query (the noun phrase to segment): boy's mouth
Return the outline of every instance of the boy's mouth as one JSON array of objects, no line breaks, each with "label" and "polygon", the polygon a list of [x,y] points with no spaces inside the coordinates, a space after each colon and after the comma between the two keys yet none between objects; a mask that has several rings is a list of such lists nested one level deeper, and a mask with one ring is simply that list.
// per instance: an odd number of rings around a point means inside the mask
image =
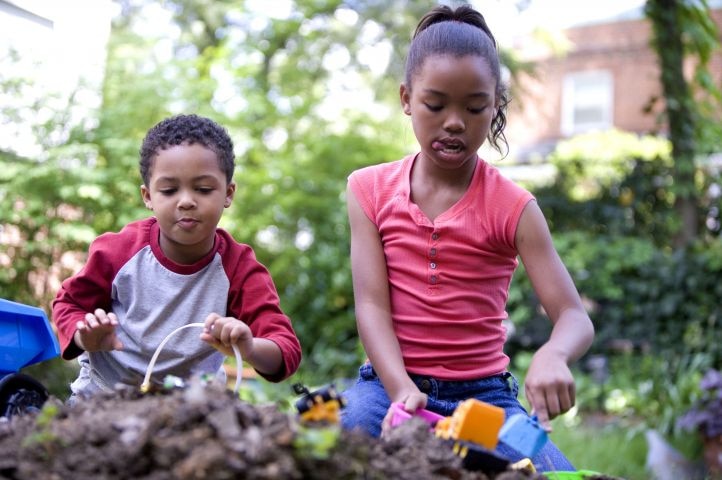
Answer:
[{"label": "boy's mouth", "polygon": [[177,224],[182,228],[191,228],[197,224],[199,223],[199,221],[195,219],[191,218],[182,218],[177,221]]}]

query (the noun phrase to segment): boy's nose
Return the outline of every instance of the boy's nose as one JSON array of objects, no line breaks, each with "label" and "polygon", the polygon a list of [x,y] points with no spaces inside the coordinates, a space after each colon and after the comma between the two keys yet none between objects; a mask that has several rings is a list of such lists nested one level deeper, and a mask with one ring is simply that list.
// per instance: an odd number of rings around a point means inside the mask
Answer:
[{"label": "boy's nose", "polygon": [[189,193],[185,193],[180,196],[178,204],[178,207],[184,209],[193,208],[196,204],[194,199],[193,196]]}]

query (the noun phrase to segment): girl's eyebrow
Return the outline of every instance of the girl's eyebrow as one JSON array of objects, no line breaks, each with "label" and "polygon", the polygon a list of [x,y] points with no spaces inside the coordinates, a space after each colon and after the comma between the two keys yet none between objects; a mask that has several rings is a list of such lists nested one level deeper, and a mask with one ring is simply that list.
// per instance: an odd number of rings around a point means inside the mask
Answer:
[{"label": "girl's eyebrow", "polygon": [[[426,93],[441,97],[448,97],[449,95],[441,91],[436,90],[431,88],[427,88],[423,90]],[[481,91],[479,92],[475,92],[466,96],[476,98],[478,97],[483,98],[488,98],[492,95],[486,92]]]}]

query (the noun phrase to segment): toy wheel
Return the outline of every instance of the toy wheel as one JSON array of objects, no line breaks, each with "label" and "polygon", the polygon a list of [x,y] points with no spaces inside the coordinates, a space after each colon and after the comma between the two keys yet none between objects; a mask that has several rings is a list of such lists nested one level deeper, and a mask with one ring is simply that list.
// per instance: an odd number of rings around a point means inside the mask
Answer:
[{"label": "toy wheel", "polygon": [[47,390],[36,380],[30,376],[18,373],[9,375],[0,380],[0,417],[5,417],[9,418],[16,415],[38,412],[49,397]]}]

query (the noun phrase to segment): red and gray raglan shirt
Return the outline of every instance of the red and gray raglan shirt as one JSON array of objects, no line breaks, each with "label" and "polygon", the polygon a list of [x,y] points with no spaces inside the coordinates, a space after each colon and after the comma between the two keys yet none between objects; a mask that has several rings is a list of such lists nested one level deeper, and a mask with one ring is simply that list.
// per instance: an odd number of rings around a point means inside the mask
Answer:
[{"label": "red and gray raglan shirt", "polygon": [[[90,394],[111,389],[118,383],[140,387],[152,356],[163,339],[179,327],[191,323],[203,322],[210,313],[235,317],[247,323],[255,337],[271,340],[279,346],[283,359],[282,371],[267,380],[279,382],[297,371],[301,357],[301,348],[290,321],[280,308],[278,294],[268,271],[256,258],[250,246],[238,243],[225,230],[217,229],[213,251],[193,265],[179,265],[163,255],[159,242],[159,225],[154,217],[128,224],[120,232],[102,234],[90,245],[88,261],[78,274],[64,281],[53,303],[52,318],[57,328],[63,359],[79,358],[81,369],[78,379],[70,386],[74,394]],[[223,354],[199,339],[201,328],[186,328],[173,335],[164,346],[153,368],[153,379],[160,382],[168,374],[185,378],[197,373],[218,374],[224,359]],[[83,352],[73,341],[77,321],[98,308],[114,313],[118,316],[117,336],[124,346],[122,350],[94,352]]]},{"label": "red and gray raglan shirt", "polygon": [[361,168],[349,176],[349,187],[366,215],[378,227],[387,266],[392,323],[400,345],[406,370],[411,373],[431,376],[444,380],[472,380],[503,372],[510,361],[503,351],[507,333],[502,321],[507,318],[506,305],[511,279],[518,264],[515,237],[518,223],[525,206],[534,198],[529,192],[502,175],[496,168],[479,158],[468,190],[453,206],[431,221],[411,199],[410,178],[416,155],[410,155],[402,160]]}]

